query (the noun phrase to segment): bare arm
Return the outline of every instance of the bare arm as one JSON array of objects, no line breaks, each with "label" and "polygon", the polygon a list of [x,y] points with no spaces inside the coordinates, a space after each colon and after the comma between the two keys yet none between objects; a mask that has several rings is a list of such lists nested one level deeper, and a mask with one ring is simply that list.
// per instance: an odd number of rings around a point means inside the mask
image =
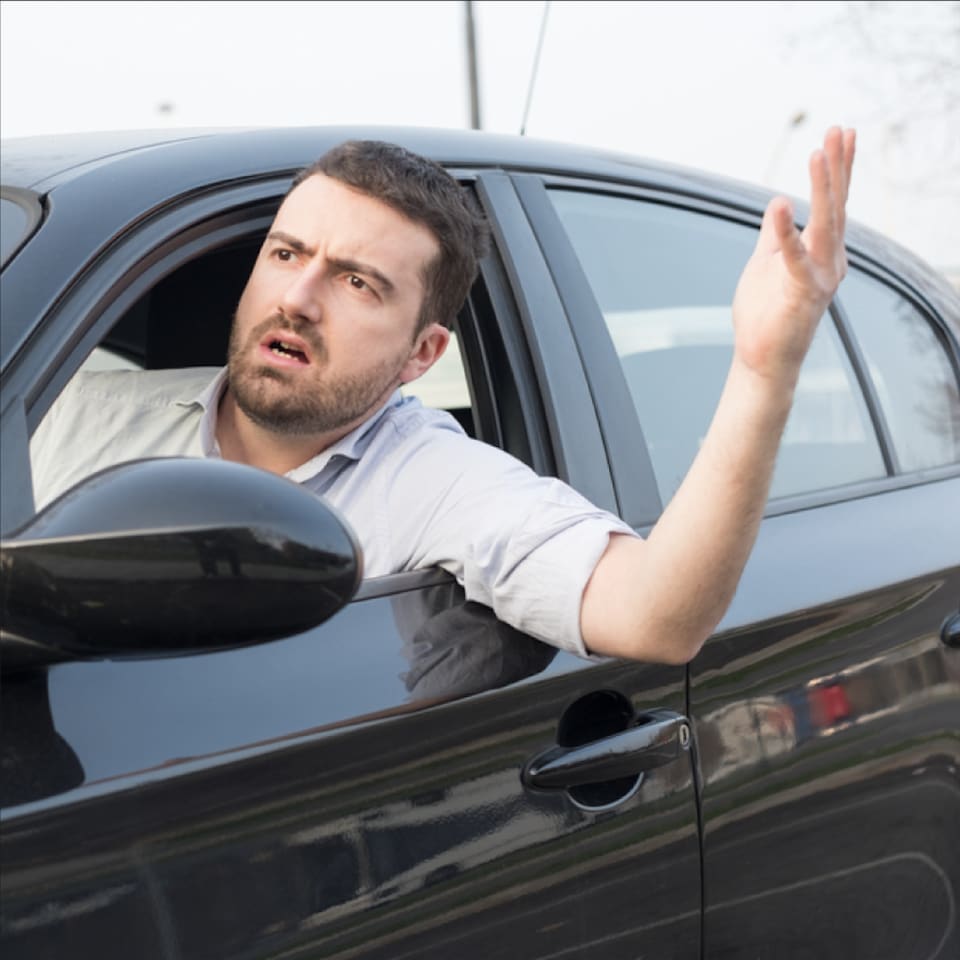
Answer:
[{"label": "bare arm", "polygon": [[854,132],[832,128],[810,160],[811,208],[809,221],[802,234],[794,227],[790,203],[781,196],[767,207],[756,248],[740,279],[733,304],[735,340],[733,361],[713,421],[685,480],[647,539],[613,536],[584,591],[581,609],[581,627],[586,647],[593,653],[680,664],[692,658],[715,628],[730,603],[759,529],[777,454],[802,363],[820,319],[847,270],[844,246],[845,209],[854,152]]}]

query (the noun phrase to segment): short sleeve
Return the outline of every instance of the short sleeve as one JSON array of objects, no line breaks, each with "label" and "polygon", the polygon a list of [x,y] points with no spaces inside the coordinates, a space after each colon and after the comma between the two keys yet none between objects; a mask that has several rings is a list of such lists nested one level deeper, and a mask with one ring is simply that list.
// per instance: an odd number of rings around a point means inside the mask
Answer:
[{"label": "short sleeve", "polygon": [[392,457],[387,470],[389,506],[383,513],[389,519],[394,569],[416,569],[438,565],[452,573],[463,586],[468,599],[488,605],[505,623],[556,647],[587,658],[580,628],[580,604],[587,583],[612,534],[637,535],[624,521],[594,505],[560,480],[540,476],[501,450],[452,431],[420,431]]}]

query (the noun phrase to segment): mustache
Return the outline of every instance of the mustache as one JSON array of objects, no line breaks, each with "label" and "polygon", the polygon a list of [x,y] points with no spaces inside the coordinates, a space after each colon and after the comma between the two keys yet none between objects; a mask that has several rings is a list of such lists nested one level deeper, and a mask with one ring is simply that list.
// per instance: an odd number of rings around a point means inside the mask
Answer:
[{"label": "mustache", "polygon": [[285,330],[295,334],[306,343],[315,359],[323,362],[326,358],[326,348],[322,337],[315,325],[310,321],[297,318],[290,318],[281,313],[275,313],[258,324],[249,332],[246,345],[255,344],[270,330]]}]

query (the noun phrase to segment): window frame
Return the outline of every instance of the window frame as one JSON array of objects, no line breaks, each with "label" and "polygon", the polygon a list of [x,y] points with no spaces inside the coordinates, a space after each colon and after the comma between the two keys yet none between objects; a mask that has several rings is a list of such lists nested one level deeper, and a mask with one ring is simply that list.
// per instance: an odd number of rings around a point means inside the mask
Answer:
[{"label": "window frame", "polygon": [[[878,435],[881,440],[884,457],[889,463],[891,478],[913,478],[914,483],[960,475],[960,462],[915,470],[904,469],[900,461],[891,430],[871,376],[866,355],[854,332],[844,300],[842,283],[832,305],[838,329],[853,364],[869,407]],[[875,262],[856,252],[850,252],[848,273],[856,270],[864,280],[877,283],[907,302],[928,325],[933,335],[944,351],[960,390],[960,346],[946,323],[911,287],[877,266]]]},{"label": "window frame", "polygon": [[[651,525],[664,509],[641,423],[631,398],[623,371],[610,336],[596,336],[597,329],[606,330],[601,310],[564,227],[548,195],[547,184],[556,181],[567,184],[567,179],[515,173],[512,181],[548,265],[566,314],[586,376],[590,397],[600,426],[605,458],[613,478],[619,516],[636,529]],[[631,435],[638,437],[638,443],[622,443],[622,437]]]},{"label": "window frame", "polygon": [[[292,173],[282,171],[249,181],[224,183],[195,194],[176,197],[108,240],[77,274],[59,279],[65,290],[34,324],[28,339],[4,373],[5,484],[24,491],[5,513],[5,531],[20,526],[35,514],[27,442],[52,404],[96,347],[105,342],[113,326],[152,288],[190,262],[266,230],[292,180]],[[475,191],[491,222],[496,240],[456,325],[464,346],[463,360],[479,438],[509,451],[541,474],[556,475],[602,491],[609,478],[605,470],[584,471],[580,443],[599,434],[596,424],[575,431],[541,399],[537,367],[544,364],[521,316],[528,307],[521,299],[518,278],[538,268],[546,275],[535,246],[528,244],[520,257],[513,248],[515,232],[530,229],[509,190],[502,198],[502,175],[453,170],[459,182]],[[554,381],[568,382],[583,371],[563,369],[551,358],[550,375]],[[13,430],[12,418],[22,418],[21,429]]]},{"label": "window frame", "polygon": [[[65,284],[63,295],[35,322],[27,343],[11,363],[5,379],[4,438],[3,486],[16,479],[19,493],[15,520],[3,523],[5,535],[37,515],[30,474],[29,439],[53,403],[95,349],[107,340],[112,329],[145,295],[184,266],[239,241],[266,233],[293,177],[282,172],[253,182],[222,184],[200,194],[177,198],[106,242],[86,267],[69,277],[58,278]],[[519,277],[536,267],[540,253],[530,245],[529,256],[505,255],[507,237],[529,228],[507,193],[505,225],[504,200],[486,175],[486,190],[478,189],[478,177],[470,172],[452,171],[460,183],[478,192],[498,240],[481,266],[480,275],[457,322],[463,348],[464,367],[479,438],[524,459],[539,473],[557,473],[553,434],[560,432],[567,457],[576,465],[581,455],[571,442],[578,432],[551,430],[549,420],[559,419],[542,402],[535,370],[538,359],[520,315],[527,305],[518,303]],[[454,581],[450,574],[436,568],[363,580],[351,603],[424,590]],[[552,360],[547,361],[552,378],[570,380],[571,373]],[[509,404],[521,415],[511,430],[503,426]],[[563,670],[588,670],[597,666],[590,661],[577,661]]]},{"label": "window frame", "polygon": [[[650,462],[642,428],[630,397],[626,380],[594,294],[549,197],[549,189],[560,189],[646,202],[710,216],[759,230],[764,210],[733,198],[726,203],[696,195],[624,182],[601,181],[551,174],[523,176],[519,190],[562,297],[580,307],[569,312],[571,325],[582,349],[583,362],[608,451],[625,446],[642,446],[645,459]],[[897,472],[888,428],[867,374],[864,358],[843,315],[842,288],[828,307],[872,423],[887,476],[767,500],[764,516],[769,517],[841,502],[927,481],[933,481],[960,474],[960,464],[914,473]],[[924,308],[903,283],[896,282],[867,255],[848,245],[850,264],[861,268],[870,263],[869,273],[908,298],[931,321],[948,347],[955,369],[959,368],[955,343],[945,323],[928,307]],[[633,514],[628,519],[637,529],[654,525],[661,511],[653,515],[648,502],[628,501],[631,483],[637,487],[637,476],[617,456],[611,456],[610,465],[617,491],[634,510],[643,514],[639,524]],[[636,444],[624,444],[624,435],[638,438]]]},{"label": "window frame", "polygon": [[534,466],[539,472],[559,477],[601,509],[618,512],[617,497],[588,380],[574,336],[568,313],[511,175],[501,170],[480,172],[477,176],[478,197],[490,221],[494,247],[498,249],[509,291],[497,290],[498,294],[509,294],[516,307],[516,322],[508,330],[502,326],[506,315],[498,312],[496,318],[512,356],[529,361],[526,371],[530,375],[517,378],[522,417],[527,418],[532,407],[543,414],[546,439],[553,454],[553,469]]}]

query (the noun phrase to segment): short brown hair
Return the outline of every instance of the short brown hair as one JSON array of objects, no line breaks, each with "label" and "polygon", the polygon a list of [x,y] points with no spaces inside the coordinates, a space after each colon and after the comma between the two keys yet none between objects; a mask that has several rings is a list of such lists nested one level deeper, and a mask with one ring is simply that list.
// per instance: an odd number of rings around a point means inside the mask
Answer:
[{"label": "short brown hair", "polygon": [[479,262],[489,248],[489,227],[472,196],[439,164],[394,144],[378,141],[351,140],[333,148],[296,176],[291,190],[315,174],[323,174],[386,204],[413,221],[427,227],[438,241],[440,252],[426,268],[424,279],[425,295],[417,325],[416,334],[434,321],[450,328],[478,273]]}]

